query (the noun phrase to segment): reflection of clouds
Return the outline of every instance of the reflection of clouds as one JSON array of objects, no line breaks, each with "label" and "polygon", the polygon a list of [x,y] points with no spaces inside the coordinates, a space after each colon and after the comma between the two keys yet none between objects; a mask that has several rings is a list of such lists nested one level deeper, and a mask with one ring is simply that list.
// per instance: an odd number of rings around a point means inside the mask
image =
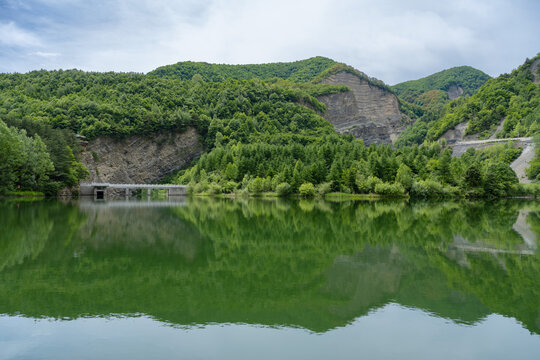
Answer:
[{"label": "reflection of clouds", "polygon": [[44,345],[44,338],[53,336],[56,332],[49,320],[34,319],[17,316],[1,316],[0,321],[0,360],[26,358],[29,353],[36,352],[39,347]]}]

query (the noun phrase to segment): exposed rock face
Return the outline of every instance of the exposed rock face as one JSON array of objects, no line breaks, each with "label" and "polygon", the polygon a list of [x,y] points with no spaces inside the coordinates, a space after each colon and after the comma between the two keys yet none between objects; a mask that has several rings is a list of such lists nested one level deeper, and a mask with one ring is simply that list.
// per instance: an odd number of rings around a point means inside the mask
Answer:
[{"label": "exposed rock face", "polygon": [[[154,183],[164,176],[179,169],[192,161],[195,157],[203,152],[204,148],[200,143],[198,133],[192,128],[188,128],[184,133],[167,133],[155,134],[150,137],[137,135],[123,140],[101,137],[90,142],[87,147],[87,151],[82,154],[82,161],[90,171],[90,177],[84,181],[91,182],[128,183]],[[93,153],[97,155],[95,160]]]},{"label": "exposed rock face", "polygon": [[362,140],[367,144],[374,143],[392,143],[405,127],[402,121],[403,116],[400,111],[397,97],[392,93],[373,85],[353,74],[346,72],[340,72],[325,79],[322,83],[327,84],[345,85],[351,90],[347,92],[325,95],[317,98],[326,105],[327,110],[324,116],[335,128],[339,133],[349,133]]},{"label": "exposed rock face", "polygon": [[540,59],[536,59],[531,66],[531,70],[533,77],[533,79],[534,83],[539,84],[540,82]]},{"label": "exposed rock face", "polygon": [[461,141],[463,140],[465,136],[465,132],[468,125],[468,122],[464,122],[455,126],[455,128],[447,130],[447,131],[440,137],[445,139],[449,142],[456,142]]},{"label": "exposed rock face", "polygon": [[447,93],[450,100],[453,100],[462,95],[464,91],[463,90],[460,86],[452,85],[451,85],[448,90]]}]

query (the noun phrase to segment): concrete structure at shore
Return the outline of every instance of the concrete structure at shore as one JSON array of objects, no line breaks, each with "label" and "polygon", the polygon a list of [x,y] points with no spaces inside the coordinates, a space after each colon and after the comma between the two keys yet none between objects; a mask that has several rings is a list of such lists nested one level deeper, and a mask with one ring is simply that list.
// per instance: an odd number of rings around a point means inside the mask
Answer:
[{"label": "concrete structure at shore", "polygon": [[115,190],[121,194],[128,198],[132,195],[132,191],[139,190],[146,190],[146,195],[149,200],[152,189],[163,190],[167,190],[167,198],[171,196],[182,196],[186,195],[186,191],[187,185],[157,184],[122,184],[100,183],[81,183],[79,189],[79,196],[84,197],[92,197],[96,200],[105,200],[110,195],[111,191]]}]

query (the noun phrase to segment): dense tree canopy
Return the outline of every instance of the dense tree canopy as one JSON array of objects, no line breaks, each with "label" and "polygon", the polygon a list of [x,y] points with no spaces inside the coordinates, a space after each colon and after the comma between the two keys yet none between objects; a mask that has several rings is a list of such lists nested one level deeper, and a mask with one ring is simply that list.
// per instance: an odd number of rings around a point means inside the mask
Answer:
[{"label": "dense tree canopy", "polygon": [[467,66],[461,66],[448,69],[417,80],[412,80],[397,84],[391,87],[395,92],[399,96],[406,101],[414,103],[422,94],[434,90],[448,91],[451,86],[460,87],[463,91],[463,95],[473,95],[486,81],[490,79],[490,76],[477,69]]},{"label": "dense tree canopy", "polygon": [[[451,158],[450,153],[438,144],[428,143],[420,147],[406,147],[436,138],[434,134],[452,113],[471,108],[474,101],[493,107],[491,88],[499,86],[500,79],[490,80],[477,95],[445,104],[445,94],[441,89],[424,92],[412,103],[401,101],[401,110],[419,121],[399,139],[397,151],[388,146],[366,146],[351,137],[338,135],[322,115],[326,108],[315,96],[349,90],[343,86],[318,84],[322,79],[337,72],[349,71],[384,89],[386,85],[352,68],[325,58],[313,58],[294,63],[236,66],[182,63],[157,70],[150,75],[127,73],[97,73],[74,70],[36,71],[25,74],[0,74],[0,120],[2,124],[5,171],[1,192],[11,191],[17,187],[54,193],[61,187],[75,185],[87,172],[76,159],[81,149],[74,134],[78,133],[91,139],[101,136],[125,137],[137,134],[150,134],[160,131],[181,131],[190,126],[196,128],[207,150],[192,166],[173,177],[178,182],[196,184],[194,191],[215,192],[247,191],[256,193],[279,190],[284,194],[314,187],[320,194],[330,191],[365,193],[369,192],[397,196],[407,193],[413,196],[446,196],[460,194],[502,196],[518,191],[508,165],[520,152],[510,146],[501,146],[487,158],[488,151],[470,153],[458,159]],[[533,132],[536,126],[535,113],[526,109],[537,104],[538,87],[531,83],[530,77],[518,68],[517,73],[505,77],[523,96],[528,95],[526,103],[513,96],[508,109],[521,109],[524,116],[515,127],[504,126],[510,136],[522,125]],[[23,171],[20,167],[27,155],[44,154],[33,158],[39,165]],[[496,105],[496,114],[508,114],[507,122],[518,118]],[[490,190],[499,179],[506,184]],[[467,184],[462,180],[465,173],[471,175]],[[474,117],[468,127],[477,126]]]},{"label": "dense tree canopy", "polygon": [[492,134],[500,123],[504,121],[503,130],[497,135],[502,138],[513,137],[534,136],[540,129],[540,86],[533,81],[531,66],[535,60],[540,59],[540,54],[536,57],[527,61],[521,66],[510,74],[504,74],[488,81],[480,88],[478,92],[469,98],[455,100],[447,106],[445,115],[433,123],[427,133],[427,139],[436,140],[446,131],[463,122],[468,122],[467,134],[478,134],[482,136],[488,136]]},{"label": "dense tree canopy", "polygon": [[211,64],[203,62],[196,62],[188,61],[170,65],[162,66],[150,72],[149,75],[172,79],[189,80],[199,78],[205,81],[214,82],[222,82],[228,79],[232,79],[249,80],[253,79],[268,80],[274,78],[279,78],[297,82],[310,82],[322,72],[337,64],[334,60],[319,56],[304,60],[289,62],[262,64],[238,65],[216,64]]}]

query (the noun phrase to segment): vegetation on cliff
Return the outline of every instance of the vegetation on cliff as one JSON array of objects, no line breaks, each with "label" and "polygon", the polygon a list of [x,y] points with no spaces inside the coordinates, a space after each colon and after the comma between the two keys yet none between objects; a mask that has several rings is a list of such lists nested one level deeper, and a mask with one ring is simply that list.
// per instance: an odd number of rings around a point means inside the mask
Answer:
[{"label": "vegetation on cliff", "polygon": [[266,114],[278,122],[284,117],[293,117],[296,113],[305,114],[305,108],[298,103],[303,103],[322,113],[326,107],[307,92],[322,92],[343,91],[343,87],[328,85],[295,86],[290,82],[281,82],[275,85],[270,85],[259,80],[241,81],[233,80],[217,83],[198,80],[188,81],[169,80],[140,74],[124,73],[91,73],[75,70],[61,71],[37,71],[26,74],[0,74],[0,118],[5,121],[24,120],[42,123],[79,133],[90,139],[101,136],[125,137],[129,135],[151,133],[163,130],[181,130],[188,126],[194,126],[204,135],[212,119],[224,120],[233,118],[236,113],[251,116]]},{"label": "vegetation on cliff", "polygon": [[458,100],[450,104],[444,116],[433,124],[427,135],[427,139],[437,139],[447,130],[462,122],[468,122],[467,133],[472,134],[479,133],[485,136],[493,132],[503,119],[504,121],[503,130],[497,135],[502,138],[513,137],[532,136],[540,130],[540,86],[534,83],[531,68],[533,61],[540,58],[539,54],[537,57],[527,61],[521,66],[510,74],[504,74],[487,82],[481,87],[477,93],[469,98]]},{"label": "vegetation on cliff", "polygon": [[[371,84],[382,88],[388,91],[393,91],[384,82],[368,76],[364,73],[352,67],[325,57],[319,56],[294,62],[259,64],[236,65],[218,64],[212,64],[201,62],[193,62],[189,61],[160,67],[147,74],[168,79],[190,80],[197,79],[212,82],[222,82],[229,79],[244,80],[260,79],[264,81],[275,82],[279,79],[286,80],[292,83],[300,84],[304,87],[309,84],[318,84],[331,75],[341,72],[348,72],[365,80]],[[323,95],[322,93],[313,96]],[[347,90],[346,86],[343,90]]]}]

